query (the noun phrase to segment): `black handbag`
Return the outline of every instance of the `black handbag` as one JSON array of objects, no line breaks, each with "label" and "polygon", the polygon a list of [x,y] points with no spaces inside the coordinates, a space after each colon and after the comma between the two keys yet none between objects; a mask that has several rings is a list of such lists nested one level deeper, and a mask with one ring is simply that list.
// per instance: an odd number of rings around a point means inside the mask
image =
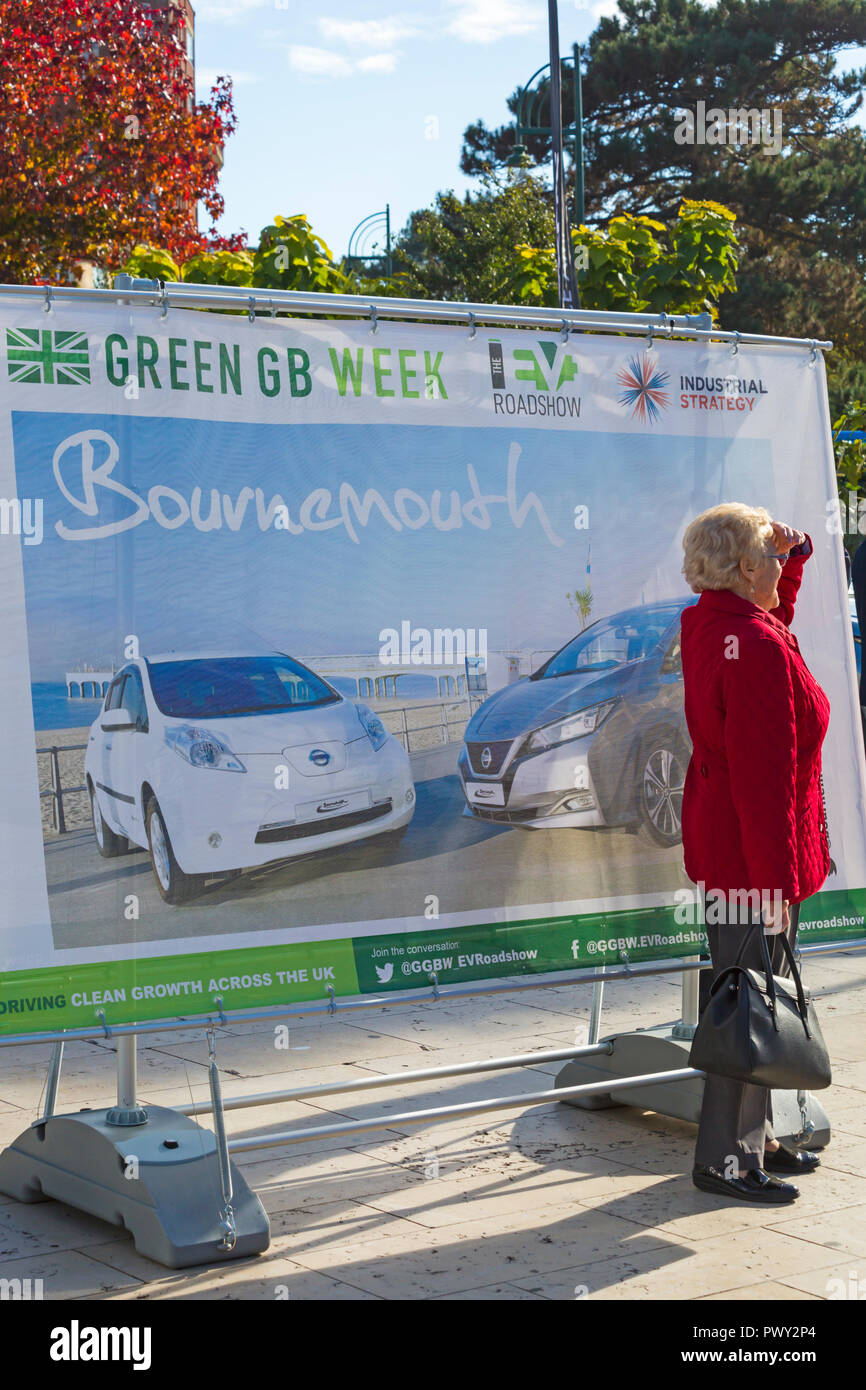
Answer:
[{"label": "black handbag", "polygon": [[[689,1059],[689,1066],[747,1083],[783,1090],[820,1090],[831,1086],[831,1071],[829,1057],[811,998],[804,987],[786,934],[781,939],[791,970],[791,978],[774,976],[763,923],[760,919],[745,935],[734,964],[721,970],[713,981],[707,1003],[693,1037]],[[754,929],[759,931],[764,969],[748,969],[739,963]]]}]

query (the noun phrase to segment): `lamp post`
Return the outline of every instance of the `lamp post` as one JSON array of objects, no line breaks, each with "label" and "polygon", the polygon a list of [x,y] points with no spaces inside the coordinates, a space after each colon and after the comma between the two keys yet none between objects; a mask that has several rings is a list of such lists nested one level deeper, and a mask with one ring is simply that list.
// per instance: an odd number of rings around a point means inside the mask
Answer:
[{"label": "lamp post", "polygon": [[559,51],[558,13],[557,0],[548,0],[550,61],[550,121],[553,165],[553,184],[558,288],[560,305],[564,308],[578,308],[580,303],[576,282],[566,202],[566,189],[564,167],[561,91],[561,65]]},{"label": "lamp post", "polygon": [[[390,221],[390,205],[386,204],[385,209],[369,215],[360,221],[350,235],[346,263],[350,269],[368,269],[371,261],[384,261],[384,273],[389,278],[392,273],[391,230]],[[383,230],[385,234],[385,258],[374,254],[378,249],[378,244],[369,240],[374,233]]]},{"label": "lamp post", "polygon": [[[558,91],[554,94],[554,82],[551,75],[549,108],[545,113],[541,93],[533,86],[547,71],[561,73],[561,63],[568,63],[568,58],[560,60],[558,50],[558,28],[556,20],[556,0],[549,0],[550,30],[552,61],[539,68],[519,91],[514,152],[506,162],[509,167],[520,167],[527,152],[523,140],[524,135],[550,135],[553,147],[554,163],[554,200],[557,223],[556,232],[557,269],[561,303],[563,307],[579,307],[579,296],[576,284],[564,191],[563,139],[565,131],[572,130],[575,187],[574,208],[578,226],[584,221],[584,180],[582,92],[579,45],[573,45],[571,57],[574,73],[573,120],[563,129],[561,117],[561,80],[556,83]],[[571,306],[565,302],[569,291],[572,295]],[[557,195],[557,177],[562,181]],[[560,120],[555,130],[557,114]]]}]

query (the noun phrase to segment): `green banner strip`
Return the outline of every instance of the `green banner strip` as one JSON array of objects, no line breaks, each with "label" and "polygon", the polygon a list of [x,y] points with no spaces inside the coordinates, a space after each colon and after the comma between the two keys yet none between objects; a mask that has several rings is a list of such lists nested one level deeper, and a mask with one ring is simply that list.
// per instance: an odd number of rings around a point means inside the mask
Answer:
[{"label": "green banner strip", "polygon": [[[614,912],[430,930],[132,960],[9,973],[0,976],[0,1035],[8,1036],[93,1026],[100,1008],[110,1026],[211,1013],[218,995],[225,1013],[325,999],[332,987],[336,998],[419,988],[435,974],[439,986],[526,975],[708,955],[705,934],[694,905],[683,907],[640,908]],[[802,944],[846,941],[866,936],[866,889],[822,892],[807,900],[798,936]]]}]

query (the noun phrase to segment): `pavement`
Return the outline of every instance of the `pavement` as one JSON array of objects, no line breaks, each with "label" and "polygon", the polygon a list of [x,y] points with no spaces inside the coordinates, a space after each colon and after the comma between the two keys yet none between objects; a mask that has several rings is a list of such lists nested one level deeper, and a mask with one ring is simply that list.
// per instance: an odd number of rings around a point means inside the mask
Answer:
[{"label": "pavement", "polygon": [[[691,1183],[695,1125],[626,1106],[594,1112],[553,1104],[417,1125],[396,1122],[373,1131],[240,1154],[239,1165],[269,1212],[273,1236],[267,1253],[243,1260],[173,1272],[137,1254],[129,1234],[54,1201],[27,1206],[0,1195],[0,1279],[42,1279],[43,1298],[62,1300],[578,1300],[827,1300],[866,1296],[866,953],[849,950],[803,963],[833,1060],[834,1085],[820,1096],[833,1130],[818,1171],[802,1179],[800,1199],[786,1208],[752,1206],[701,1193]],[[218,1033],[217,1054],[226,1096],[569,1046],[585,1041],[591,993],[589,982],[460,1000],[412,1001],[341,1015],[289,1020],[288,1048],[276,1046],[274,1024],[235,1024]],[[265,1133],[500,1096],[516,1097],[548,1087],[561,1064],[540,1062],[527,1068],[226,1112],[229,1137]],[[167,1106],[207,1098],[207,1047],[202,1029],[150,1034],[139,1050],[140,1099]],[[39,1114],[49,1048],[41,1046],[0,1048],[0,1142],[7,1143]],[[671,1021],[679,1016],[680,982],[674,974],[607,985],[601,1035]],[[57,1112],[112,1104],[115,1060],[112,1043],[105,1041],[67,1044]]]}]

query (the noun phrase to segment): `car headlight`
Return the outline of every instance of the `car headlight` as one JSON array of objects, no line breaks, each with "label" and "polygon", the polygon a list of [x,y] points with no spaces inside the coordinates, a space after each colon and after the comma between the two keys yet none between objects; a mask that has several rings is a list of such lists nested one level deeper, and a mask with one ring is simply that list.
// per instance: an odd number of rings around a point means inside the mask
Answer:
[{"label": "car headlight", "polygon": [[617,700],[610,700],[584,708],[567,717],[533,732],[526,740],[522,751],[527,753],[544,751],[562,743],[583,737],[594,732],[600,725],[616,704]]},{"label": "car headlight", "polygon": [[165,734],[166,744],[193,766],[197,767],[246,773],[246,768],[225,742],[209,731],[191,726],[186,725],[166,729]]},{"label": "car headlight", "polygon": [[379,717],[364,704],[356,704],[356,711],[360,722],[372,745],[374,750],[381,748],[387,740],[388,733]]}]

